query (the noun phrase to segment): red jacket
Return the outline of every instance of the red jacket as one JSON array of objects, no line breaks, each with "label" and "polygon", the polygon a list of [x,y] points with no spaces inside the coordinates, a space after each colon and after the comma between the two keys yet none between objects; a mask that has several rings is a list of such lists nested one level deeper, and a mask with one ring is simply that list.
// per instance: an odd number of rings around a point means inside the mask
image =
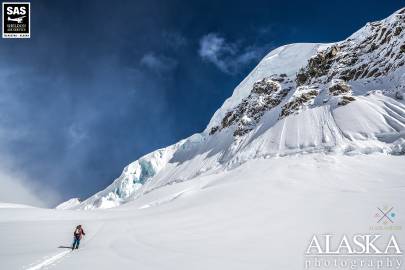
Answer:
[{"label": "red jacket", "polygon": [[83,229],[81,228],[76,228],[74,232],[74,237],[78,239],[81,239],[84,234],[85,236],[85,233]]}]

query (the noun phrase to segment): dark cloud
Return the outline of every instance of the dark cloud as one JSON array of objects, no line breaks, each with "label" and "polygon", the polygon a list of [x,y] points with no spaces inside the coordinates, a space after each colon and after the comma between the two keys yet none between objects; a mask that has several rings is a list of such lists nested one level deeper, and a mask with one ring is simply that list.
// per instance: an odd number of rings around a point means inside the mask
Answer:
[{"label": "dark cloud", "polygon": [[[143,72],[136,68],[122,68],[113,60],[109,59],[107,64],[94,66],[86,79],[81,79],[81,75],[69,74],[64,68],[60,73],[53,70],[35,70],[23,67],[19,68],[1,67],[4,72],[0,84],[0,103],[5,105],[1,107],[0,128],[0,158],[7,159],[10,163],[8,171],[20,171],[29,176],[25,178],[34,186],[45,185],[43,189],[34,189],[38,196],[50,205],[56,204],[58,196],[48,196],[43,190],[55,190],[64,199],[66,195],[84,197],[95,191],[94,186],[100,189],[119,175],[123,166],[141,154],[162,146],[174,140],[170,125],[173,120],[168,112],[166,92],[162,79],[151,74]],[[2,185],[2,190],[9,190],[11,185]],[[160,137],[155,134],[165,134]]]}]

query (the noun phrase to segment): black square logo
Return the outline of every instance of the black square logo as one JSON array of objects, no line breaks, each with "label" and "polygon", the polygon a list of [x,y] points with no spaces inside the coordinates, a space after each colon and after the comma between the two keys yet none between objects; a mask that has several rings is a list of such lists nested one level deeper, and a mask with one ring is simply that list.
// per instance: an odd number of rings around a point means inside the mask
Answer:
[{"label": "black square logo", "polygon": [[3,38],[30,38],[30,2],[2,2],[2,34]]}]

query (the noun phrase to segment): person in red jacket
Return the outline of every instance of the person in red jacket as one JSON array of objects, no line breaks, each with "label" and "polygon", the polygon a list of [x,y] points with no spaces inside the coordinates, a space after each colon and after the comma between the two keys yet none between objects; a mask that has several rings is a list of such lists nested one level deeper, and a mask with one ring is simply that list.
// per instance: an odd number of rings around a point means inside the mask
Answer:
[{"label": "person in red jacket", "polygon": [[83,235],[85,235],[85,233],[81,225],[78,225],[75,230],[74,233],[74,241],[72,246],[72,250],[80,248],[79,247],[80,241]]}]

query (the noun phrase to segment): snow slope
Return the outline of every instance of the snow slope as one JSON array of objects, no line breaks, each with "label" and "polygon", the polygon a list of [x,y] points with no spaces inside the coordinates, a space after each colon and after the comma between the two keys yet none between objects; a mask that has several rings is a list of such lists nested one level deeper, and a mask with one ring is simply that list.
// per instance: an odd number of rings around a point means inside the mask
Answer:
[{"label": "snow slope", "polygon": [[196,134],[171,146],[153,152],[128,165],[120,176],[109,186],[74,208],[79,209],[111,208],[139,198],[148,193],[164,186],[189,180],[202,175],[208,175],[235,168],[247,161],[258,158],[269,158],[302,153],[325,152],[355,154],[383,153],[401,155],[405,153],[405,102],[403,97],[405,90],[405,29],[405,12],[404,8],[382,21],[369,23],[344,41],[328,44],[315,44],[307,43],[286,45],[276,49],[269,53],[247,77],[236,87],[233,94],[214,115],[204,132]]},{"label": "snow slope", "polygon": [[77,198],[71,198],[73,199],[69,199],[69,200],[62,203],[57,206],[56,205],[56,209],[63,209],[65,210],[73,208],[77,206],[81,203],[79,199]]},{"label": "snow slope", "polygon": [[[67,270],[76,269],[155,269],[181,270],[218,269],[286,269],[293,270],[304,269],[304,253],[313,234],[332,233],[336,235],[358,233],[377,233],[369,228],[377,224],[374,214],[378,207],[393,206],[397,217],[395,225],[404,224],[405,161],[403,156],[395,156],[383,154],[358,155],[354,156],[316,153],[305,155],[289,156],[277,158],[251,160],[233,170],[196,178],[192,180],[163,187],[136,200],[116,208],[91,211],[32,209],[0,209],[0,233],[4,249],[0,248],[1,269],[37,269]],[[67,247],[71,244],[73,229],[78,224],[82,224],[86,233],[78,252],[59,247]],[[397,235],[401,249],[405,249],[402,231],[383,232]]]}]

